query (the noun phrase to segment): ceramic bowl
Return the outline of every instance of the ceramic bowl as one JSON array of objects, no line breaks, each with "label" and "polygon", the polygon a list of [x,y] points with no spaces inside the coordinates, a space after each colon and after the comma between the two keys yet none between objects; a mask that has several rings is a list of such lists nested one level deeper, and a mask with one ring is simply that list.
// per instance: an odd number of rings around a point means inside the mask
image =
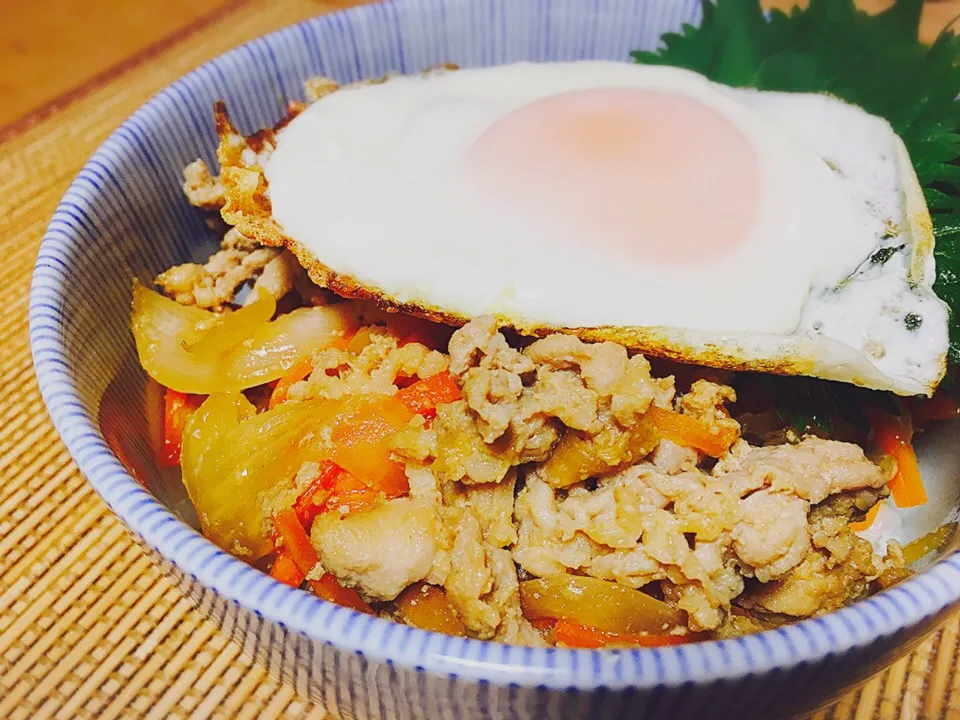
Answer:
[{"label": "ceramic bowl", "polygon": [[[150,451],[157,400],[137,364],[129,323],[131,279],[149,281],[162,268],[205,255],[217,241],[180,192],[181,168],[199,155],[214,167],[216,139],[210,107],[225,98],[239,127],[248,132],[277,121],[289,100],[301,98],[301,82],[310,75],[326,74],[341,82],[414,71],[442,61],[474,66],[523,60],[626,59],[630,50],[656,48],[662,33],[700,20],[700,0],[402,0],[319,17],[255,40],[199,68],[157,95],[120,126],[84,167],[59,206],[43,240],[35,270],[30,307],[31,341],[42,393],[57,429],[85,476],[156,561],[217,624],[274,673],[343,718],[681,718],[790,716],[805,712],[846,691],[912,648],[939,623],[960,597],[960,557],[944,557],[902,585],[838,612],[746,638],[659,649],[596,651],[516,647],[433,634],[350,611],[278,583],[214,546],[195,531],[195,518],[176,475],[156,466]],[[930,439],[924,461],[939,478],[934,501],[914,519],[929,530],[953,516],[959,503],[954,478],[960,434],[954,427]]]}]

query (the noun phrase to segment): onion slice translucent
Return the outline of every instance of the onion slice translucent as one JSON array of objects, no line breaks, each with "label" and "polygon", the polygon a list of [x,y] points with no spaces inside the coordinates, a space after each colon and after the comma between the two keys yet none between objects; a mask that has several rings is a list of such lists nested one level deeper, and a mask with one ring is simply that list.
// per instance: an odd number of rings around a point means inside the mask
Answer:
[{"label": "onion slice translucent", "polygon": [[346,303],[332,306],[301,308],[271,320],[276,303],[266,291],[252,304],[238,311],[220,314],[180,304],[135,282],[133,292],[132,329],[141,363],[148,375],[164,386],[186,393],[205,394],[242,390],[280,378],[295,365],[354,331],[357,326],[356,312]]},{"label": "onion slice translucent", "polygon": [[204,534],[220,546],[245,559],[254,560],[273,550],[269,531],[271,514],[276,508],[292,506],[297,494],[294,477],[301,464],[307,460],[316,460],[324,454],[317,429],[332,422],[339,407],[339,403],[315,400],[299,403],[287,403],[259,414],[241,392],[212,394],[190,418],[184,432],[181,460],[184,485],[197,511]]},{"label": "onion slice translucent", "polygon": [[646,633],[661,634],[683,623],[683,613],[669,605],[642,592],[617,583],[587,576],[564,574],[520,582],[520,598],[524,615],[531,620],[547,618],[568,620],[600,630],[615,633]]}]

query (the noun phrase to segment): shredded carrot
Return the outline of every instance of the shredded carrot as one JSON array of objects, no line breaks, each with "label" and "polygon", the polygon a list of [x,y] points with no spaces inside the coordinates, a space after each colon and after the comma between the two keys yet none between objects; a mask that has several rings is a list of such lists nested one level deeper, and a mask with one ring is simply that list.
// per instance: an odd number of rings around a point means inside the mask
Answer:
[{"label": "shredded carrot", "polygon": [[462,395],[458,386],[449,372],[445,371],[425,379],[420,380],[401,390],[396,394],[396,398],[411,412],[422,415],[430,421],[436,416],[436,407],[441,404],[451,403],[461,399]]},{"label": "shredded carrot", "polygon": [[[283,544],[278,556],[288,554],[300,572],[307,576],[320,560],[294,509],[288,508],[274,514],[273,518],[276,531]],[[363,612],[373,614],[372,608],[354,590],[342,587],[333,575],[326,573],[318,580],[310,580],[311,587],[318,596],[325,600]]]},{"label": "shredded carrot", "polygon": [[554,633],[557,643],[574,648],[598,648],[613,644],[618,645],[630,645],[642,647],[657,647],[683,644],[703,639],[700,634],[676,635],[665,634],[651,635],[616,633],[604,631],[589,627],[564,619],[558,619],[554,627]]},{"label": "shredded carrot", "polygon": [[920,474],[916,455],[912,444],[913,430],[908,413],[899,417],[875,408],[868,408],[867,412],[873,431],[874,442],[885,453],[894,458],[898,470],[888,485],[897,507],[910,508],[925,504],[927,500],[925,488]]},{"label": "shredded carrot", "polygon": [[364,402],[346,410],[336,419],[331,432],[332,445],[330,459],[350,473],[366,482],[377,491],[383,491],[388,498],[403,496],[410,490],[402,463],[392,460],[392,443],[397,433],[405,427],[414,414],[395,397],[391,396],[368,402]]},{"label": "shredded carrot", "polygon": [[405,496],[409,493],[409,482],[405,472],[403,463],[389,460],[386,466],[387,471],[377,479],[374,489],[383,492],[387,499],[392,499]]},{"label": "shredded carrot", "polygon": [[302,526],[308,530],[319,515],[327,511],[336,510],[346,513],[358,512],[374,506],[381,491],[372,487],[331,461],[321,463],[317,477],[312,480],[294,504],[294,509]]},{"label": "shredded carrot", "polygon": [[315,594],[322,599],[357,611],[371,615],[375,614],[372,608],[354,589],[343,587],[331,573],[325,573],[319,580],[311,581],[311,586]]},{"label": "shredded carrot", "polygon": [[317,516],[322,513],[332,492],[338,476],[344,470],[332,462],[326,461],[320,464],[318,475],[314,478],[303,492],[297,499],[294,505],[294,509],[303,527],[309,529]]},{"label": "shredded carrot", "polygon": [[299,587],[303,582],[305,575],[296,564],[290,554],[281,549],[277,553],[270,574],[275,579],[292,587]]},{"label": "shredded carrot", "polygon": [[290,556],[296,565],[304,575],[308,575],[319,561],[318,556],[295,512],[291,507],[273,514],[273,518],[275,530],[282,542],[282,551]]},{"label": "shredded carrot", "polygon": [[330,343],[329,347],[345,351],[349,349],[353,334],[347,334],[343,336],[336,339],[331,343]]},{"label": "shredded carrot", "polygon": [[849,523],[848,527],[855,532],[860,532],[865,530],[872,526],[878,514],[881,503],[877,502],[869,509],[863,520]]},{"label": "shredded carrot", "polygon": [[736,430],[722,430],[716,431],[703,421],[694,417],[656,406],[651,406],[647,412],[657,431],[662,437],[683,446],[697,449],[713,457],[721,457],[737,439]]},{"label": "shredded carrot", "polygon": [[528,619],[531,625],[533,625],[535,629],[542,632],[552,630],[558,621],[554,618],[545,618],[536,618]]},{"label": "shredded carrot", "polygon": [[307,358],[292,368],[281,378],[277,381],[270,396],[269,405],[270,410],[279,404],[286,401],[291,386],[295,383],[305,379],[313,372],[313,358]]},{"label": "shredded carrot", "polygon": [[162,464],[173,468],[180,464],[183,432],[188,419],[192,414],[202,403],[205,397],[201,395],[194,395],[183,393],[167,388],[165,392],[164,407],[164,423],[163,446],[160,459]]},{"label": "shredded carrot", "polygon": [[[379,494],[378,490],[368,485],[350,473],[341,469],[335,476],[330,495],[324,505],[323,511],[334,510],[350,513],[358,512],[371,508],[376,502]],[[400,496],[398,495],[387,495],[388,498]]]}]

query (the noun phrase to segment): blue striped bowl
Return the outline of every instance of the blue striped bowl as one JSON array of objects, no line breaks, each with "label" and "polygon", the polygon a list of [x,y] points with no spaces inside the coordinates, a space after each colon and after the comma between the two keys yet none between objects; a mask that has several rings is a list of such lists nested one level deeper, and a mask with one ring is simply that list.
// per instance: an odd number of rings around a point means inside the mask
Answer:
[{"label": "blue striped bowl", "polygon": [[151,402],[128,329],[131,277],[148,281],[161,269],[208,252],[213,241],[199,214],[180,195],[180,170],[199,154],[213,166],[215,139],[210,106],[224,97],[236,121],[248,131],[274,123],[309,75],[324,74],[344,82],[451,61],[468,67],[524,60],[625,59],[629,50],[654,48],[663,32],[700,19],[697,0],[410,0],[370,6],[313,19],[251,42],[199,68],[153,98],[120,127],[91,158],[62,200],[43,240],[34,275],[30,307],[31,344],[42,393],[57,429],[86,477],[159,564],[209,616],[271,670],[342,717],[455,718],[642,718],[768,717],[799,714],[841,694],[916,645],[960,598],[960,557],[948,557],[896,588],[833,614],[754,636],[673,648],[604,652],[514,647],[432,634],[356,613],[279,584],[212,545],[193,529],[192,511],[177,481],[151,461],[145,407]]}]

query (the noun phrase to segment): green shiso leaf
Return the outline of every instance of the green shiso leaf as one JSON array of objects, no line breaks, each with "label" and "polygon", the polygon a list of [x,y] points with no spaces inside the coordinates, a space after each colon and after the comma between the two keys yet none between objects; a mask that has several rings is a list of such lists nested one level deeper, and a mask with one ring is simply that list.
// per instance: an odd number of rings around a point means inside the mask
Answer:
[{"label": "green shiso leaf", "polygon": [[888,120],[905,143],[926,196],[935,227],[937,274],[935,290],[950,307],[950,360],[960,364],[960,194],[955,190],[960,183],[960,102],[960,38],[944,32],[931,47],[917,41],[923,0],[900,0],[884,12],[873,16],[858,10],[852,0],[811,0],[807,8],[764,15],[758,0],[703,0],[703,20],[699,27],[685,26],[682,33],[665,35],[658,51],[632,53],[640,63],[676,66],[691,69],[723,84],[777,91],[829,93]]}]

